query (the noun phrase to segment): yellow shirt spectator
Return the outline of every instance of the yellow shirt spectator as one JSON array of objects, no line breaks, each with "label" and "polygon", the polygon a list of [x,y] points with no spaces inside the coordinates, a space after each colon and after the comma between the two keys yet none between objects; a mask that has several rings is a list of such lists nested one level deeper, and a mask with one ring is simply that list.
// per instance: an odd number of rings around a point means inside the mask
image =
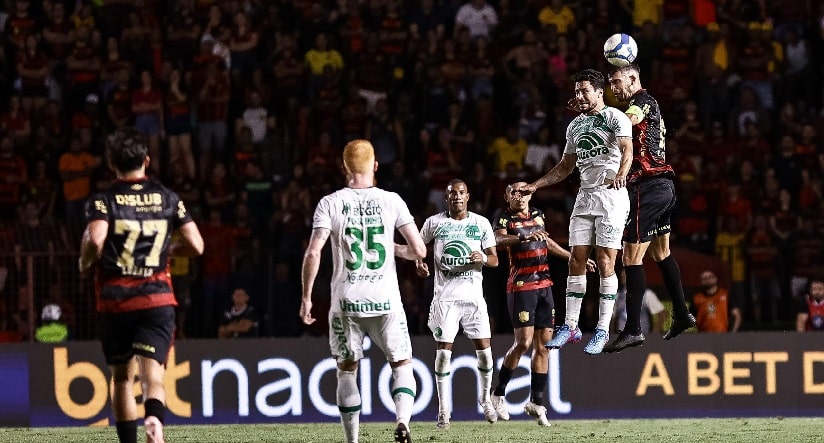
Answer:
[{"label": "yellow shirt spectator", "polygon": [[309,68],[312,75],[318,76],[323,74],[324,67],[330,64],[335,71],[339,71],[343,69],[344,63],[340,53],[334,49],[322,51],[315,49],[310,49],[305,56],[305,60]]},{"label": "yellow shirt spectator", "polygon": [[645,22],[649,21],[656,25],[660,25],[662,23],[663,15],[663,6],[664,0],[635,0],[633,10],[633,25],[640,28]]},{"label": "yellow shirt spectator", "polygon": [[567,34],[570,26],[574,24],[575,18],[573,11],[567,5],[561,5],[560,9],[554,8],[551,6],[546,6],[539,11],[538,19],[542,26],[555,25],[558,34]]},{"label": "yellow shirt spectator", "polygon": [[528,143],[522,138],[518,137],[517,132],[517,128],[510,128],[506,137],[502,136],[494,139],[487,149],[487,154],[493,157],[494,164],[497,171],[504,172],[508,163],[514,163],[519,170],[523,168],[525,156],[528,149]]}]

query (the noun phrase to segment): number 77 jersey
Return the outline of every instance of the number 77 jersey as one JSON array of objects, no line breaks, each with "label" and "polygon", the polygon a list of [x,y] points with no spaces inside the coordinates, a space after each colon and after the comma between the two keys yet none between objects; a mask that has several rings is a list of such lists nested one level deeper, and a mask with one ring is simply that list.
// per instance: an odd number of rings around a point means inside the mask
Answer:
[{"label": "number 77 jersey", "polygon": [[396,193],[374,187],[363,189],[344,188],[324,197],[318,204],[313,217],[313,229],[327,229],[331,231],[331,245],[333,260],[333,273],[331,285],[331,312],[342,312],[350,316],[367,317],[382,315],[393,311],[402,313],[402,307],[395,264],[394,245],[395,230],[415,221],[406,204]]},{"label": "number 77 jersey", "polygon": [[176,193],[156,182],[144,179],[137,181],[116,181],[109,190],[92,196],[87,205],[86,215],[89,222],[99,220],[108,222],[108,232],[98,266],[96,284],[98,310],[102,312],[120,312],[176,304],[168,269],[170,237],[176,229],[193,220]]}]

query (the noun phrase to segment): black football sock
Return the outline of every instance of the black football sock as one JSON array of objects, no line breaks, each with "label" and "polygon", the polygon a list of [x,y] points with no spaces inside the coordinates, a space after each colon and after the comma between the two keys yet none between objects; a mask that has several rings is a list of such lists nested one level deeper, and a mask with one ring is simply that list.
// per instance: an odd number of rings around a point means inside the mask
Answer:
[{"label": "black football sock", "polygon": [[632,265],[625,266],[626,280],[626,307],[627,319],[623,331],[630,334],[635,335],[641,333],[640,317],[643,304],[643,297],[646,290],[646,278],[643,265]]},{"label": "black football sock", "polygon": [[686,304],[684,292],[681,280],[680,266],[671,255],[657,263],[661,272],[665,284],[673,303],[673,318],[682,319],[686,317],[688,313],[688,309]]},{"label": "black football sock", "polygon": [[153,416],[157,417],[162,425],[165,421],[165,408],[161,401],[153,398],[146,400],[144,404],[145,410],[145,417]]},{"label": "black football sock", "polygon": [[128,421],[117,421],[115,424],[119,442],[122,443],[137,443],[137,420],[130,420]]},{"label": "black football sock", "polygon": [[496,387],[494,388],[493,395],[500,396],[505,396],[506,387],[511,378],[513,373],[513,369],[506,367],[502,364],[498,374],[498,382]]},{"label": "black football sock", "polygon": [[544,393],[546,389],[547,381],[548,378],[547,373],[534,373],[534,371],[531,375],[531,399],[532,403],[540,406],[544,406]]}]

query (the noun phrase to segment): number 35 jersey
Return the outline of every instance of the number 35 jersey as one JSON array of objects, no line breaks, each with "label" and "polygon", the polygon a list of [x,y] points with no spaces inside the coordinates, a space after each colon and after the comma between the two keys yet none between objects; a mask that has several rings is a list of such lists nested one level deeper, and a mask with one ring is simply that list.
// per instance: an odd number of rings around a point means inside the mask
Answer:
[{"label": "number 35 jersey", "polygon": [[170,239],[173,232],[182,225],[193,220],[176,194],[159,183],[146,179],[135,181],[116,181],[108,191],[93,196],[87,203],[86,216],[89,222],[99,220],[108,222],[108,233],[97,269],[96,282],[97,307],[100,312],[121,312],[176,304],[168,268]]},{"label": "number 35 jersey", "polygon": [[327,229],[331,231],[331,245],[333,260],[332,292],[330,312],[359,317],[371,317],[385,314],[392,311],[403,312],[397,278],[394,250],[394,230],[415,221],[406,204],[396,193],[373,187],[362,189],[344,188],[324,197],[318,204],[313,217],[313,229]]}]

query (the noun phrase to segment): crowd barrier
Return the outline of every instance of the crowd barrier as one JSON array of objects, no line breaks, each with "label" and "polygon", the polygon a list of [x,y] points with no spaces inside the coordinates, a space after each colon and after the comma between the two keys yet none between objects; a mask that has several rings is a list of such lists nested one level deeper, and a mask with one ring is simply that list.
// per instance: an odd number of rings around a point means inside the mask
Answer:
[{"label": "crowd barrier", "polygon": [[[700,417],[824,416],[824,348],[821,333],[762,332],[732,334],[686,334],[669,343],[651,336],[643,347],[597,356],[586,355],[580,342],[550,353],[549,380],[546,394],[549,419]],[[328,354],[328,341],[324,338],[306,337],[293,339],[189,340],[178,342],[170,353],[165,383],[168,393],[169,424],[337,422],[338,411],[335,402],[335,364]],[[108,374],[98,341],[55,344],[0,344],[0,426],[88,426],[112,424]],[[362,418],[369,421],[390,421],[395,419],[390,391],[391,371],[377,347],[369,345],[358,374],[362,395]],[[466,338],[458,337],[452,362],[454,420],[483,420],[477,403],[479,380],[474,351]],[[418,386],[413,420],[434,420],[437,412],[433,366],[436,346],[428,337],[413,337],[414,365]],[[522,409],[529,396],[529,375],[521,368],[510,383],[507,398],[513,419],[527,419]],[[512,337],[502,334],[492,340],[497,369]],[[530,361],[524,356],[519,365],[527,369]],[[140,382],[135,380],[135,395],[140,398]]]}]

